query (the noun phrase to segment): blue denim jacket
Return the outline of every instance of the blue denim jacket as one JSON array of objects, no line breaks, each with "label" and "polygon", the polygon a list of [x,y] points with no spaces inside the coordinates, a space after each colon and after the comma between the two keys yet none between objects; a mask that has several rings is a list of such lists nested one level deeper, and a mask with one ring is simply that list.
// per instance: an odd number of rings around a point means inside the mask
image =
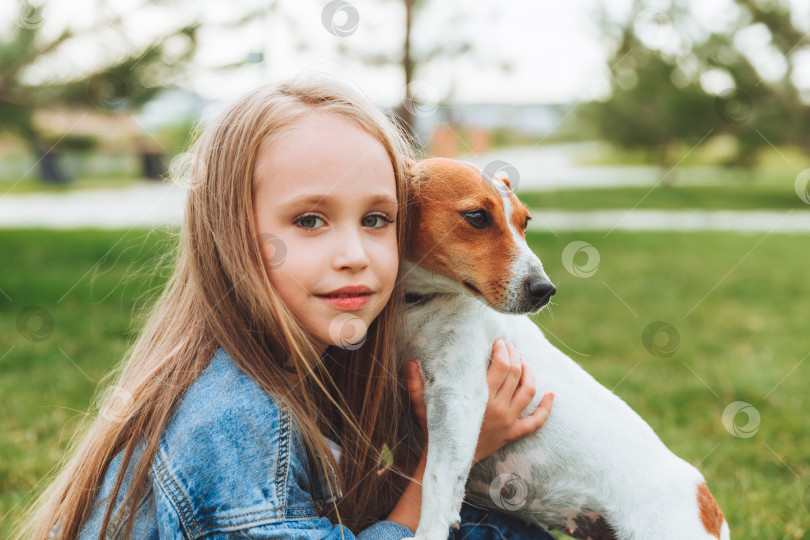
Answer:
[{"label": "blue denim jacket", "polygon": [[[316,513],[315,501],[330,502],[324,483],[310,477],[305,448],[287,410],[231,361],[221,348],[183,397],[161,436],[157,453],[151,467],[151,482],[139,504],[132,538],[193,538],[354,539],[400,539],[413,536],[413,532],[405,526],[389,521],[378,522],[356,535],[343,526],[334,525]],[[95,507],[81,529],[79,538],[97,538],[123,455],[119,452],[108,467],[95,500]],[[131,462],[115,504],[114,518],[130,484],[134,468]]]}]

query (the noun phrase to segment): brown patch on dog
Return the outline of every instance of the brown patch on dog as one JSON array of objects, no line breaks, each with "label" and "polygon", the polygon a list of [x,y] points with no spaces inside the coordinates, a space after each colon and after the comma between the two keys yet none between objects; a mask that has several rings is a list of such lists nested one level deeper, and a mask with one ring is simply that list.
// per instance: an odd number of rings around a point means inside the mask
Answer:
[{"label": "brown patch on dog", "polygon": [[[519,254],[519,248],[509,229],[500,192],[483,179],[481,171],[470,165],[449,159],[433,158],[415,164],[411,169],[410,194],[414,205],[407,257],[429,271],[452,279],[468,288],[472,294],[481,296],[495,308],[503,303],[507,279],[503,275],[504,269]],[[460,211],[486,210],[492,217],[492,225],[478,230],[467,224]],[[512,193],[508,196],[514,207],[511,219],[518,230],[522,230],[528,212]]]},{"label": "brown patch on dog", "polygon": [[708,533],[720,540],[722,525],[725,520],[722,512],[719,508],[714,498],[704,482],[698,486],[697,500],[700,511],[700,517],[703,524]]},{"label": "brown patch on dog", "polygon": [[602,517],[594,513],[589,514],[579,515],[575,518],[576,527],[568,533],[575,538],[585,540],[618,540],[616,533]]}]

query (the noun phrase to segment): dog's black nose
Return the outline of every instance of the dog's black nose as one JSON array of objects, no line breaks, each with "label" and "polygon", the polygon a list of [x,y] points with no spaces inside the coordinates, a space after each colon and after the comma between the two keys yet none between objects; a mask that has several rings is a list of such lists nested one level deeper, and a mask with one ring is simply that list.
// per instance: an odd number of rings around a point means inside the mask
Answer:
[{"label": "dog's black nose", "polygon": [[549,302],[550,297],[556,293],[556,287],[546,279],[532,278],[526,281],[526,289],[530,296],[540,305],[544,305]]}]

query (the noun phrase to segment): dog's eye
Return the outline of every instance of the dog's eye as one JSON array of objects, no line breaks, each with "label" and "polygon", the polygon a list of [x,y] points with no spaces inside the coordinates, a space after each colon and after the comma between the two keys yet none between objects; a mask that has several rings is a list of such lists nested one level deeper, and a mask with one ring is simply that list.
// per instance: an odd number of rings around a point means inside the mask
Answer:
[{"label": "dog's eye", "polygon": [[523,229],[525,233],[528,227],[528,223],[532,218],[529,216],[527,216],[524,225]]},{"label": "dog's eye", "polygon": [[490,214],[484,210],[473,210],[475,211],[461,212],[462,216],[475,228],[484,228],[490,225],[492,221]]}]

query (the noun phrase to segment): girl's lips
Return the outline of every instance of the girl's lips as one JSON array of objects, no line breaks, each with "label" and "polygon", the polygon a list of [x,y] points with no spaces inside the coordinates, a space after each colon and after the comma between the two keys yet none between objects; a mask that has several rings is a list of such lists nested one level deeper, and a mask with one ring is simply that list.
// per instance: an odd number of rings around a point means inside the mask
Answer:
[{"label": "girl's lips", "polygon": [[331,297],[319,295],[315,295],[322,301],[335,308],[347,310],[358,310],[364,308],[370,301],[372,293],[366,293],[353,296],[341,297]]}]

